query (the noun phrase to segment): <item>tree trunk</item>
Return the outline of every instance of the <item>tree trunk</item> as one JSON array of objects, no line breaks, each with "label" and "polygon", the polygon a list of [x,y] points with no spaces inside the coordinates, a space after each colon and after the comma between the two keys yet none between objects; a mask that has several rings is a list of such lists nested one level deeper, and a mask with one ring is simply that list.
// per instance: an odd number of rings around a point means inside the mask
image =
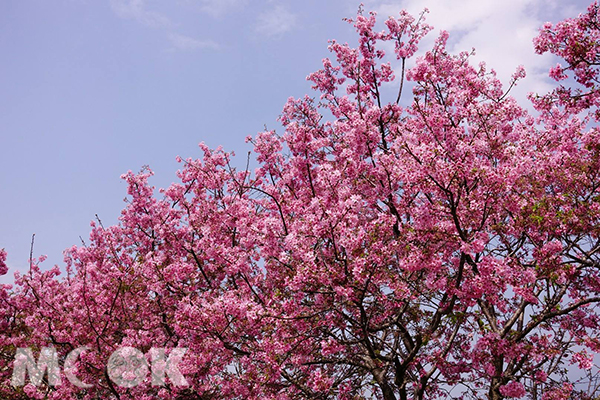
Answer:
[{"label": "tree trunk", "polygon": [[378,368],[373,371],[373,376],[378,384],[382,391],[383,396],[384,400],[397,400],[392,387],[388,383],[385,374],[384,370]]}]

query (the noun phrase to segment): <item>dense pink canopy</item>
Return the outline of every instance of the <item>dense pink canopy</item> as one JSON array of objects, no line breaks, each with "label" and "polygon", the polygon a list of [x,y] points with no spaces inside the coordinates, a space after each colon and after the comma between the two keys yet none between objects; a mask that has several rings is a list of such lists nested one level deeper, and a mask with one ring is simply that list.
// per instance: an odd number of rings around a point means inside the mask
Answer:
[{"label": "dense pink canopy", "polygon": [[[600,298],[600,133],[598,129],[600,24],[596,2],[579,18],[543,27],[534,45],[539,53],[550,52],[562,58],[550,75],[564,84],[549,94],[531,97],[536,111],[518,104],[486,65],[471,66],[468,53],[450,54],[445,47],[449,35],[442,31],[431,49],[406,70],[406,60],[415,57],[419,40],[431,30],[422,14],[416,18],[404,12],[385,21],[385,30],[377,31],[375,13],[350,19],[358,34],[358,47],[331,41],[332,59],[323,59],[323,68],[308,77],[319,96],[289,99],[280,118],[286,132],[265,131],[252,138],[258,168],[253,171],[231,167],[231,154],[201,145],[203,158],[183,160],[178,181],[157,195],[148,181],[151,170],[124,174],[130,200],[115,227],[93,222],[89,242],[66,251],[64,269],[42,270],[33,259],[30,272],[16,277],[14,288],[0,290],[0,398],[242,399],[480,399],[523,398],[552,400],[595,397],[593,357],[600,349],[598,302]],[[152,347],[188,349],[179,367],[189,386],[153,386],[150,378],[131,388],[116,385],[107,374],[107,358],[124,345],[149,354]],[[89,347],[77,360],[77,378],[93,386],[82,389],[63,379],[62,385],[10,385],[16,348],[31,347],[37,356],[42,347],[54,346],[62,363],[71,349]],[[519,67],[506,87],[515,85],[526,73]],[[0,274],[6,273],[5,252],[0,250]]]}]

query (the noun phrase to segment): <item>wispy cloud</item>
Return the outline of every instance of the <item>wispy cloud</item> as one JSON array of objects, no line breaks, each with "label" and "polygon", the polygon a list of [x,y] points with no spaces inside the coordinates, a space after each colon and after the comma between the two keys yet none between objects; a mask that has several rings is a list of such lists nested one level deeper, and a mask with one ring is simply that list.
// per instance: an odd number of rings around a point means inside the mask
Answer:
[{"label": "wispy cloud", "polygon": [[[168,32],[173,26],[172,22],[165,16],[157,12],[148,10],[146,6],[146,0],[110,0],[110,4],[113,11],[120,18],[133,20],[153,28],[159,28],[164,31],[171,45],[171,50],[186,51],[192,51],[202,49],[215,49],[219,48],[219,44],[211,40],[203,40],[183,35],[173,32]],[[244,0],[221,0],[225,3],[237,1],[246,1]],[[206,0],[207,3],[217,3],[220,1]]]},{"label": "wispy cloud", "polygon": [[220,17],[230,12],[238,10],[246,6],[249,0],[200,0],[201,5],[200,10],[214,17]]},{"label": "wispy cloud", "polygon": [[[479,61],[485,61],[488,67],[494,69],[504,84],[508,83],[511,75],[519,65],[524,65],[527,71],[527,76],[522,84],[518,86],[513,93],[519,100],[525,100],[527,90],[542,93],[552,88],[546,74],[553,61],[550,56],[540,56],[534,53],[532,41],[537,34],[539,28],[549,15],[558,19],[562,18],[562,3],[552,0],[429,0],[426,4],[419,0],[368,1],[367,9],[375,9],[382,18],[397,14],[399,10],[405,8],[414,15],[419,13],[426,5],[430,12],[426,17],[427,22],[435,27],[429,38],[429,45],[437,32],[442,29],[450,31],[450,40],[449,50],[454,53],[475,48],[476,54],[471,62],[476,65]],[[427,48],[426,43],[421,48]]]},{"label": "wispy cloud", "polygon": [[280,36],[287,32],[291,31],[296,26],[297,20],[296,15],[289,11],[284,5],[278,4],[259,15],[255,27],[256,32],[264,36],[275,37]]},{"label": "wispy cloud", "polygon": [[171,24],[170,20],[163,15],[157,12],[147,10],[146,7],[145,0],[110,0],[110,6],[117,16],[124,19],[131,19],[151,27],[163,27],[170,26]]},{"label": "wispy cloud", "polygon": [[219,49],[219,44],[211,40],[202,40],[174,33],[170,33],[168,37],[174,49],[184,51],[190,51],[202,49]]}]

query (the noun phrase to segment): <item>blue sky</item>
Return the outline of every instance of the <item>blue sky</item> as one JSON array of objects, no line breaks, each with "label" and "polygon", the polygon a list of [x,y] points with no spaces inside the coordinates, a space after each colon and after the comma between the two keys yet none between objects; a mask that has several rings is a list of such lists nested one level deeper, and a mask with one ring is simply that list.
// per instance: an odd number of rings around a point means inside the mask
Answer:
[{"label": "blue sky", "polygon": [[[356,40],[351,27],[341,19],[355,15],[359,1],[340,0],[320,1],[180,0],[0,0],[0,12],[0,246],[7,249],[10,271],[26,270],[31,234],[36,233],[35,255],[47,254],[46,268],[62,261],[62,251],[89,235],[89,222],[97,213],[106,225],[116,223],[127,190],[119,175],[149,165],[156,173],[152,183],[163,188],[175,179],[176,156],[195,157],[201,154],[196,144],[204,140],[211,148],[220,145],[243,156],[250,148],[243,139],[267,128],[279,128],[276,120],[287,98],[311,92],[305,76],[320,67],[322,58],[328,56],[327,40],[334,38],[344,43]],[[528,91],[544,92],[550,88],[546,70],[557,60],[533,54],[531,39],[544,21],[554,21],[586,11],[587,1],[493,0],[414,0],[364,1],[366,10],[377,10],[381,18],[405,8],[414,13],[426,6],[431,10],[427,20],[436,28],[428,38],[429,44],[440,29],[450,30],[452,51],[477,49],[476,61],[485,60],[505,82],[519,64],[525,65],[529,75],[514,93],[522,99]],[[0,282],[12,281],[11,273]]]}]

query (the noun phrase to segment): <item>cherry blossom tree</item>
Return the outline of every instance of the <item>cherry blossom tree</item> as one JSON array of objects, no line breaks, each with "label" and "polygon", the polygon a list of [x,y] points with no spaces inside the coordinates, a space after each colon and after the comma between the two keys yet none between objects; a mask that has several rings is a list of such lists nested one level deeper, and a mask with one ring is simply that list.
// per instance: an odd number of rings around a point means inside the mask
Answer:
[{"label": "cherry blossom tree", "polygon": [[[451,54],[447,49],[448,32],[441,32],[430,50],[416,58],[417,44],[432,28],[425,23],[425,13],[415,18],[405,12],[386,20],[384,30],[376,30],[376,15],[359,13],[351,22],[359,35],[357,48],[333,40],[329,47],[334,57],[323,60],[323,68],[308,76],[318,96],[288,99],[280,119],[285,132],[265,131],[251,139],[258,168],[233,168],[232,153],[202,145],[203,158],[182,160],[177,182],[155,195],[150,169],[124,175],[130,197],[117,225],[105,227],[99,218],[93,222],[89,242],[65,251],[65,267],[42,270],[33,258],[28,273],[16,275],[15,286],[0,291],[0,393],[5,398],[342,399],[501,399],[505,398],[554,399],[584,398],[582,376],[594,386],[593,357],[600,349],[598,305],[600,298],[600,133],[598,129],[599,6],[595,3],[578,18],[544,26],[534,44],[538,53],[551,52],[564,60],[550,74],[562,84],[549,94],[532,97],[534,112],[518,104],[486,65],[471,66],[469,53]],[[132,388],[116,385],[108,374],[107,359],[118,347],[131,346],[149,355],[152,347],[188,349],[179,366],[189,385],[153,385],[150,378]],[[37,351],[48,346],[55,348],[62,363],[69,351],[86,346],[75,362],[73,375],[90,387],[82,388],[69,382],[13,387],[10,380],[16,348],[29,347]],[[526,75],[520,66],[506,86],[511,87]],[[0,273],[5,272],[5,253],[0,251]]]}]

